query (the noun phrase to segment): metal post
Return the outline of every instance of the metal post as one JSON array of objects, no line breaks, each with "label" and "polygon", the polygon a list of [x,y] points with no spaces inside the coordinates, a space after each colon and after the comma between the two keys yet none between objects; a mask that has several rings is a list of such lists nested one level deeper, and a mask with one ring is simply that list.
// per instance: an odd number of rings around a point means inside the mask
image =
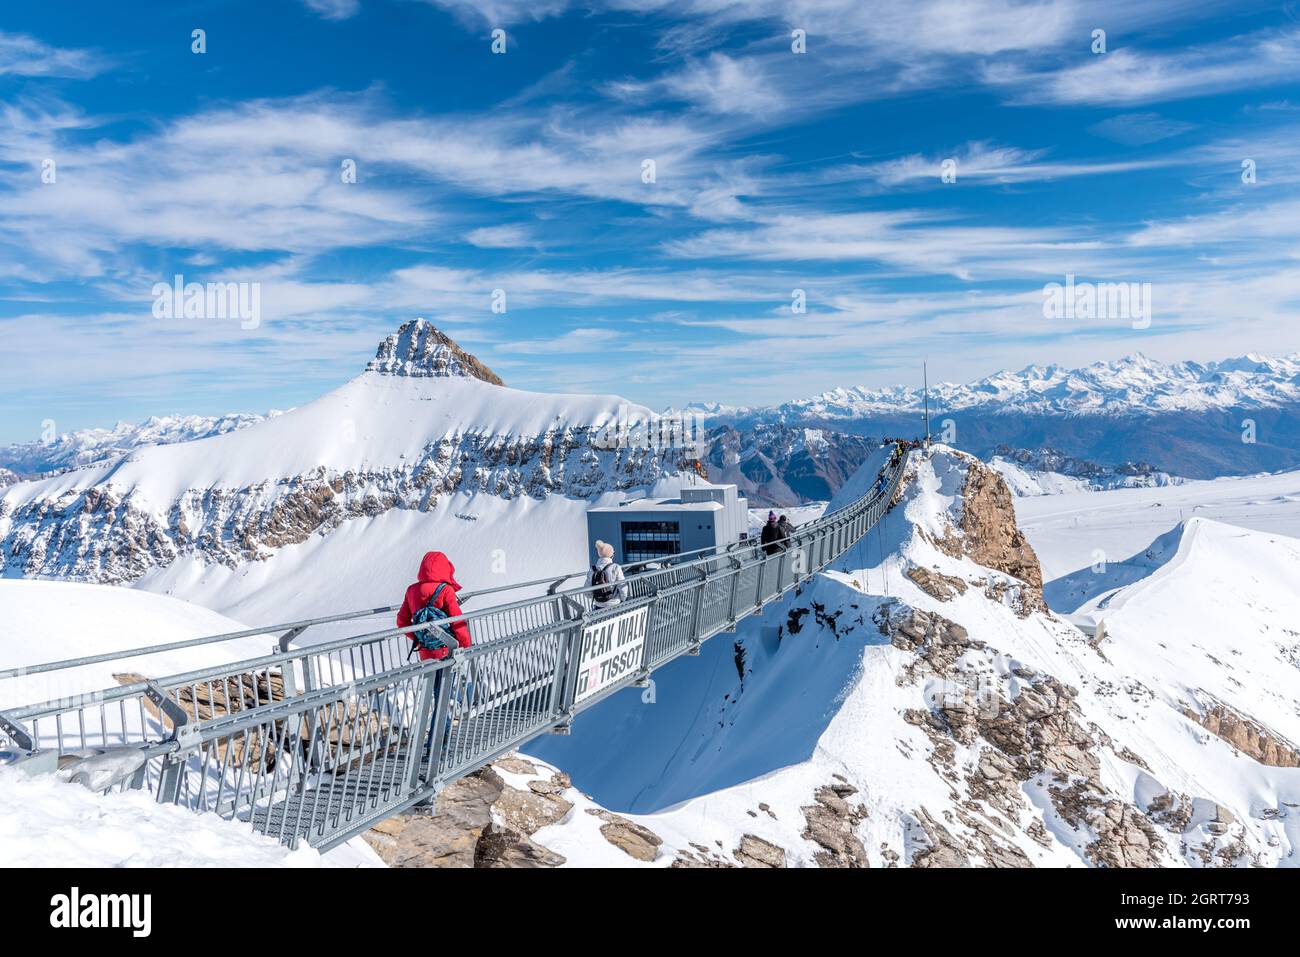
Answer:
[{"label": "metal post", "polygon": [[728,609],[728,625],[734,628],[737,621],[737,593],[743,565],[741,560],[733,557],[731,560],[734,571],[732,577]]},{"label": "metal post", "polygon": [[[571,731],[571,723],[574,712],[574,700],[576,696],[576,685],[581,658],[583,634],[585,629],[586,615],[572,624],[568,638],[568,653],[566,657],[564,674],[556,713],[559,720],[556,726],[551,729],[553,734],[568,735]],[[647,644],[650,630],[647,626]]]},{"label": "metal post", "polygon": [[[407,784],[408,791],[414,791],[418,787],[424,744],[429,738],[429,729],[435,728],[435,704],[445,712],[445,701],[434,702],[434,694],[437,684],[448,682],[437,682],[436,676],[442,672],[436,669],[432,669],[423,676],[421,690],[413,726],[413,737],[409,745],[411,753],[416,757],[412,762]],[[440,749],[436,750],[430,747],[430,777],[436,777],[439,764]]]},{"label": "metal post", "polygon": [[[284,663],[281,669],[285,696],[297,695],[295,669],[295,662],[291,660]],[[304,625],[289,630],[280,636],[272,653],[288,653],[290,642],[304,632],[308,626]],[[306,674],[307,666],[306,658],[303,659],[304,676]]]},{"label": "metal post", "polygon": [[689,635],[685,653],[690,656],[696,656],[700,654],[701,615],[704,595],[708,579],[707,569],[696,584],[692,612],[692,625],[688,633]]}]

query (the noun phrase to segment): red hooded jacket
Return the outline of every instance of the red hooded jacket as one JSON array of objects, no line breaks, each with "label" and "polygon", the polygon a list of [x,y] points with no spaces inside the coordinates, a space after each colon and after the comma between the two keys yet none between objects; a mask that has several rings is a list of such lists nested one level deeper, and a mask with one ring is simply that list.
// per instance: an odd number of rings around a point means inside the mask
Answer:
[{"label": "red hooded jacket", "polygon": [[[407,588],[402,606],[397,613],[396,623],[399,628],[411,625],[416,612],[425,606],[441,583],[446,583],[447,587],[440,592],[435,606],[451,617],[461,616],[462,611],[455,593],[462,588],[454,577],[454,566],[442,552],[427,552],[421,563],[417,581]],[[466,622],[460,621],[449,625],[453,636],[461,648],[465,648],[471,645],[470,633]],[[419,657],[423,660],[444,658],[448,652],[441,648],[435,650],[419,648]]]}]

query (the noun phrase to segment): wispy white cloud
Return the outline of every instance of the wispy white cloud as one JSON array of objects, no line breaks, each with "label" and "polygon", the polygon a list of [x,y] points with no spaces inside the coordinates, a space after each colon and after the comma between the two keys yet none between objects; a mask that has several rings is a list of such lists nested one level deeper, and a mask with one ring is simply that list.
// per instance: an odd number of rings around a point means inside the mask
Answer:
[{"label": "wispy white cloud", "polygon": [[882,264],[914,274],[954,276],[967,281],[1030,272],[1056,274],[1062,264],[1092,261],[1088,256],[1105,246],[1098,240],[1081,238],[1077,229],[970,224],[958,216],[925,209],[852,213],[788,212],[773,216],[758,224],[707,230],[689,238],[665,242],[665,253],[678,258],[705,259],[724,257],[786,263],[845,262]]},{"label": "wispy white cloud", "polygon": [[1243,36],[1163,52],[1124,46],[1092,57],[1075,66],[1057,70],[1035,70],[1012,60],[985,65],[982,78],[990,84],[1006,88],[1013,102],[1024,104],[1047,103],[1078,105],[1143,104],[1292,82],[1300,72],[1300,29],[1262,31]]},{"label": "wispy white cloud", "polygon": [[570,8],[569,0],[423,0],[421,1],[448,11],[470,26],[506,27],[523,23],[543,20],[560,14]]},{"label": "wispy white cloud", "polygon": [[518,248],[538,245],[537,241],[528,228],[517,224],[504,224],[506,225],[488,226],[475,229],[466,234],[466,239],[470,244],[482,248]]},{"label": "wispy white cloud", "polygon": [[734,58],[722,53],[713,53],[704,59],[689,61],[681,68],[649,81],[623,81],[610,84],[610,92],[629,101],[655,102],[662,98],[686,102],[710,112],[726,115],[742,114],[767,115],[784,108],[787,104],[784,91],[767,76],[762,60],[756,57]]},{"label": "wispy white cloud", "polygon": [[1166,157],[1138,160],[1107,161],[1095,160],[1051,161],[1047,149],[1026,149],[975,142],[947,155],[922,156],[915,154],[876,163],[829,169],[824,175],[829,178],[841,179],[869,177],[884,187],[895,187],[918,183],[943,184],[944,162],[951,160],[956,183],[971,182],[1003,184],[1057,180],[1082,176],[1096,176],[1130,172],[1173,164],[1177,159]]},{"label": "wispy white cloud", "polygon": [[305,5],[325,19],[332,20],[341,20],[350,18],[360,11],[360,0],[302,0]]},{"label": "wispy white cloud", "polygon": [[1099,122],[1089,127],[1089,132],[1126,145],[1145,145],[1167,139],[1195,129],[1195,124],[1167,118],[1152,112],[1120,114]]},{"label": "wispy white cloud", "polygon": [[87,79],[101,73],[110,66],[110,61],[102,55],[88,50],[56,48],[28,35],[0,31],[0,76],[8,75],[26,77],[57,77]]},{"label": "wispy white cloud", "polygon": [[502,342],[497,348],[501,352],[531,355],[576,354],[604,353],[622,341],[623,337],[613,329],[594,327],[580,327],[550,338],[517,338]]}]

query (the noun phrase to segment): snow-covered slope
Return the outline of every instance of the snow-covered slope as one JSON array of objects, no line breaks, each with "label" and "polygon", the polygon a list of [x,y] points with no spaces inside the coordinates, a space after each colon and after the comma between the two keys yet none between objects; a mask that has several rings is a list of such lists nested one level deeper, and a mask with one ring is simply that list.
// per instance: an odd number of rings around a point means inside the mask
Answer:
[{"label": "snow-covered slope", "polygon": [[[1146,552],[1154,541],[1177,527],[1179,523],[1199,516],[1259,531],[1272,531],[1300,539],[1300,471],[1189,482],[1169,487],[1090,491],[1020,499],[1015,505],[1023,529],[1039,555],[1051,602],[1053,580],[1084,573],[1100,562],[1110,566]],[[1052,605],[1059,611],[1073,611],[1076,606]]]},{"label": "snow-covered slope", "polygon": [[[246,625],[198,605],[147,592],[102,585],[52,581],[0,580],[0,668],[6,669],[162,643],[247,630]],[[91,665],[46,674],[0,679],[0,710],[114,686],[114,673],[135,671],[154,677],[270,654],[276,636],[266,635]]]},{"label": "snow-covered slope", "polygon": [[77,784],[64,783],[51,776],[28,777],[13,768],[0,767],[0,868],[68,867],[310,867],[322,864],[322,856],[308,846],[292,851],[272,839],[252,833],[249,827],[208,814],[196,814],[178,806],[160,804],[142,792],[97,794]]},{"label": "snow-covered slope", "polygon": [[[1300,585],[1287,574],[1300,556],[1300,542],[1205,525],[1185,538],[1163,576],[1132,586],[1131,598],[1107,617],[1107,636],[1099,644],[1045,610],[1036,587],[1037,562],[1015,529],[1010,493],[991,470],[967,456],[941,448],[916,468],[899,506],[839,567],[758,619],[743,623],[734,642],[715,637],[701,653],[657,672],[652,690],[623,692],[578,718],[571,737],[538,739],[527,749],[571,774],[577,788],[663,839],[650,863],[746,863],[759,856],[795,865],[1065,865],[1150,866],[1293,865],[1300,862],[1300,767],[1300,673],[1295,657],[1300,648]],[[540,843],[577,853],[583,842],[560,837],[565,827],[590,827],[574,814],[533,836]]]},{"label": "snow-covered slope", "polygon": [[1003,477],[1014,495],[1022,497],[1124,488],[1156,487],[1184,483],[1186,479],[1147,467],[1104,467],[1071,459],[1061,461],[1061,457],[1040,455],[1017,458],[995,455],[989,461],[989,465]]},{"label": "snow-covered slope", "polygon": [[1056,472],[1028,469],[1016,463],[995,455],[988,463],[1006,482],[1013,495],[1023,497],[1058,494],[1092,490],[1091,484],[1085,479]]},{"label": "snow-covered slope", "polygon": [[[307,848],[292,853],[273,840],[253,835],[246,825],[163,805],[140,793],[101,795],[51,777],[30,778],[0,764],[0,867],[71,866],[378,866],[382,864],[365,843],[356,838],[322,856]],[[139,590],[100,585],[52,581],[0,580],[0,668],[4,669],[136,647],[246,630],[246,625],[193,604]],[[269,654],[277,636],[266,635],[133,657],[44,674],[0,679],[0,710],[115,686],[115,674],[128,672],[158,677]],[[119,728],[113,708],[95,716],[93,730]]]},{"label": "snow-covered slope", "polygon": [[585,566],[585,509],[676,473],[687,452],[677,448],[609,447],[604,430],[623,413],[634,420],[651,414],[614,396],[548,395],[505,388],[491,372],[423,320],[415,320],[382,342],[368,369],[346,384],[303,407],[239,430],[201,440],[139,449],[120,461],[8,487],[0,495],[0,559],[5,577],[47,575],[91,581],[136,583],[243,614],[247,619],[391,603],[409,581],[425,549],[437,547],[452,555],[468,588],[496,585]]},{"label": "snow-covered slope", "polygon": [[283,413],[273,410],[265,415],[235,413],[219,416],[153,416],[140,423],[119,422],[112,429],[94,428],[73,431],[55,436],[48,442],[40,441],[13,444],[0,448],[0,464],[17,473],[29,476],[98,464],[109,464],[139,448],[192,441],[244,428]]},{"label": "snow-covered slope", "polygon": [[1222,708],[1251,716],[1258,724],[1300,748],[1300,736],[1296,732],[1300,651],[1300,540],[1271,532],[1247,530],[1200,517],[1190,519],[1167,537],[1174,553],[1151,573],[1131,584],[1091,599],[1078,613],[1103,624],[1105,639],[1101,648],[1120,670],[1153,682],[1172,709],[1190,708],[1203,715]]}]

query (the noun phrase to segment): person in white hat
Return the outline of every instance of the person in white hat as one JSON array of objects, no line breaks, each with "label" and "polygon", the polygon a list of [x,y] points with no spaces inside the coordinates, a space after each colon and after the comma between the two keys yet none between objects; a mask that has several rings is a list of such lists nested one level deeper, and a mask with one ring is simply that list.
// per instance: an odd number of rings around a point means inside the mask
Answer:
[{"label": "person in white hat", "polygon": [[625,577],[621,566],[613,560],[614,550],[613,545],[597,539],[594,546],[599,560],[592,567],[589,584],[595,588],[592,594],[594,605],[598,607],[605,607],[620,603],[626,595]]}]

